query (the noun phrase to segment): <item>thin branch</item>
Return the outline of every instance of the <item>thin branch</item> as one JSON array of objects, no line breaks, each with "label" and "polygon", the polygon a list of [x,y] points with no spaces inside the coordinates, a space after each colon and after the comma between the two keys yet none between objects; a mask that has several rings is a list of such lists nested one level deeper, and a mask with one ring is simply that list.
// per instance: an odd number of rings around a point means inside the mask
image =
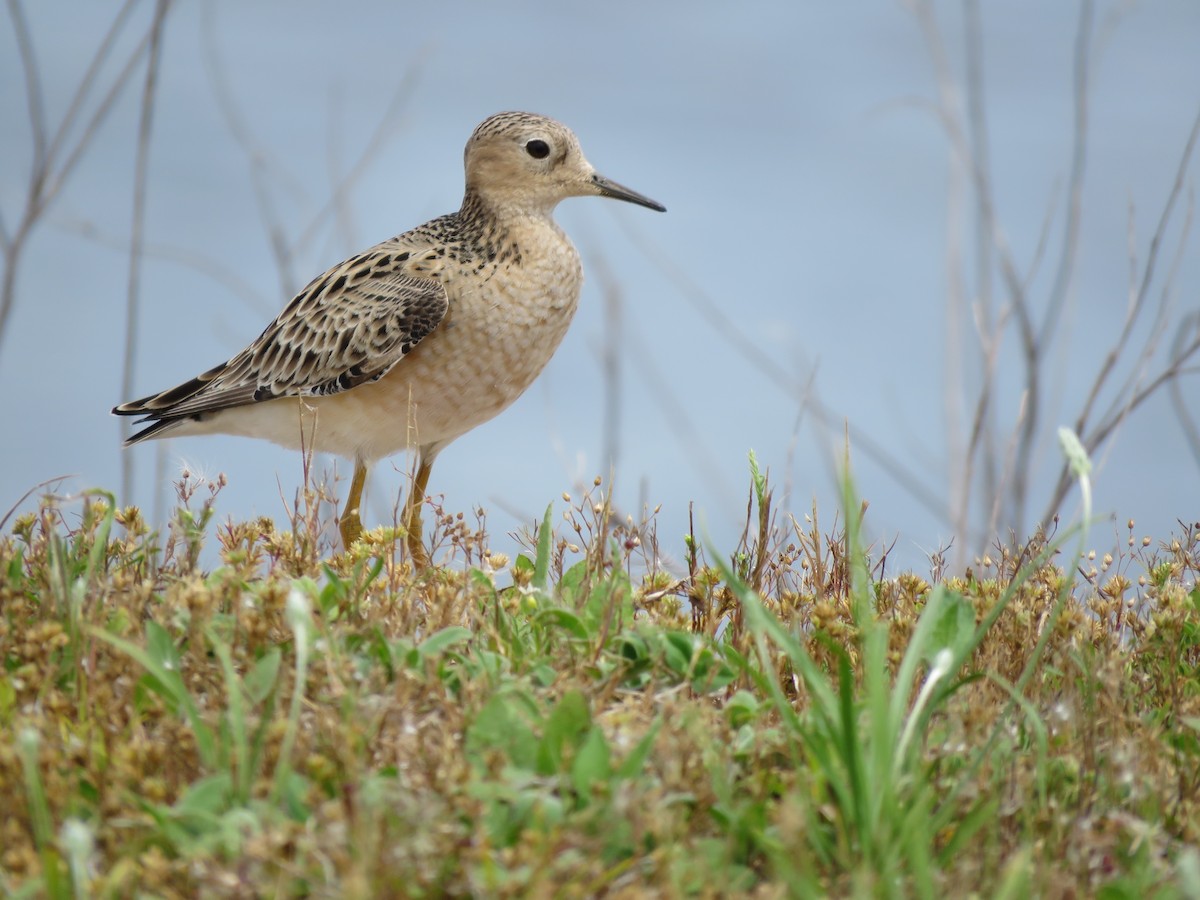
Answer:
[{"label": "thin branch", "polygon": [[[141,100],[136,150],[125,328],[125,343],[122,373],[121,396],[132,397],[137,349],[142,254],[150,142],[165,20],[171,0],[157,0],[149,34],[149,50]],[[133,453],[122,454],[122,496],[128,499],[133,496]],[[122,419],[122,434],[126,439],[131,431],[130,419]]]},{"label": "thin branch", "polygon": [[336,212],[339,197],[348,192],[365,172],[370,164],[382,149],[396,124],[395,120],[416,94],[416,90],[428,53],[427,49],[420,52],[417,59],[406,69],[384,112],[361,154],[342,178],[333,185],[328,201],[322,206],[292,243],[292,249],[304,247],[328,218]]},{"label": "thin branch", "polygon": [[629,344],[628,360],[641,374],[639,381],[647,387],[646,394],[659,409],[673,437],[684,450],[687,461],[698,470],[706,484],[717,492],[723,505],[730,508],[738,502],[735,492],[728,487],[727,479],[710,448],[711,442],[706,439],[671,386],[671,379],[665,377],[655,358],[661,355],[643,341],[637,329],[628,329],[625,334]]},{"label": "thin branch", "polygon": [[[698,312],[733,350],[788,397],[794,399],[810,395],[809,389],[795,379],[780,365],[760,351],[759,345],[722,311],[719,304],[649,236],[623,216],[617,216],[617,222],[646,260],[675,284],[684,300]],[[918,503],[936,516],[944,524],[951,524],[951,517],[944,501],[935,490],[926,485],[920,476],[902,463],[880,443],[855,426],[849,426],[849,433],[855,449],[879,466]],[[843,417],[822,403],[814,394],[809,397],[809,408],[817,421],[827,428],[843,421]]]},{"label": "thin branch", "polygon": [[[1186,404],[1182,388],[1182,379],[1176,378],[1169,382],[1170,399],[1175,409],[1180,427],[1183,432],[1196,465],[1200,470],[1200,431]],[[1180,343],[1187,331],[1191,330],[1200,333],[1200,312],[1195,312],[1185,318],[1176,343]]]},{"label": "thin branch", "polygon": [[[948,184],[945,265],[948,288],[946,302],[946,351],[943,362],[947,449],[949,468],[947,483],[949,491],[950,525],[955,534],[965,534],[969,523],[976,454],[962,445],[962,424],[966,402],[966,381],[963,377],[965,361],[962,350],[968,317],[977,318],[979,313],[969,296],[962,246],[963,222],[971,180],[969,173],[970,162],[962,156],[960,147],[950,141]],[[958,88],[941,35],[929,3],[909,6],[924,31],[937,85],[938,98],[934,113],[937,118],[956,119],[960,113]],[[966,552],[966,543],[961,542],[959,552],[960,556]]]},{"label": "thin branch", "polygon": [[304,187],[299,180],[287,175],[286,167],[265,150],[253,133],[236,100],[236,93],[229,84],[219,50],[214,21],[211,14],[205,17],[205,61],[219,107],[235,140],[244,151],[251,165],[251,183],[279,275],[283,295],[290,298],[299,286],[292,270],[298,250],[306,246],[331,215],[336,215],[346,195],[384,145],[401,111],[415,95],[419,74],[429,53],[423,51],[406,70],[362,152],[340,180],[336,180],[325,203],[295,237],[290,239],[284,227],[284,218],[277,213],[269,179],[286,180],[295,192],[304,193]]},{"label": "thin branch", "polygon": [[89,63],[50,143],[46,158],[46,169],[51,169],[91,90],[98,83],[100,69],[109,56],[118,36],[139,0],[126,0],[114,19]]},{"label": "thin branch", "polygon": [[[975,222],[975,277],[977,324],[980,334],[982,373],[977,418],[970,443],[971,450],[965,458],[967,477],[972,478],[972,464],[982,439],[984,488],[984,497],[995,496],[998,492],[995,450],[995,410],[992,402],[1001,340],[1002,328],[995,326],[992,275],[994,267],[991,227],[986,219],[977,215]],[[978,0],[971,0],[963,5],[967,72],[967,95],[966,112],[973,166],[976,171],[986,173],[989,184],[991,179],[990,146],[984,80],[984,51],[982,15]],[[959,552],[965,555],[971,547],[963,540]],[[971,481],[964,486],[969,493]],[[1001,312],[999,317],[1003,320],[1007,317]]]},{"label": "thin branch", "polygon": [[1124,399],[1136,391],[1158,350],[1159,343],[1166,334],[1171,324],[1170,317],[1175,307],[1176,292],[1175,285],[1180,267],[1189,250],[1188,241],[1194,220],[1194,197],[1190,189],[1188,204],[1174,256],[1164,279],[1156,312],[1147,337],[1142,343],[1142,347],[1126,379],[1119,389],[1109,408],[1107,416],[1124,403]]},{"label": "thin branch", "polygon": [[809,407],[811,398],[815,390],[815,383],[818,369],[814,366],[803,386],[803,394],[798,398],[796,415],[793,421],[792,430],[785,455],[785,478],[782,496],[782,509],[786,511],[791,509],[791,500],[794,486],[792,477],[796,467],[796,454],[799,443],[800,432],[805,413]]},{"label": "thin branch", "polygon": [[13,26],[18,52],[25,77],[26,99],[33,143],[33,155],[31,181],[35,188],[30,193],[36,193],[44,178],[47,169],[46,132],[44,116],[44,105],[39,68],[36,60],[33,42],[20,0],[8,0],[8,7]]},{"label": "thin branch", "polygon": [[[936,114],[953,146],[968,165],[976,193],[983,233],[988,235],[995,251],[1000,276],[1008,296],[1007,309],[1015,315],[1026,374],[1027,405],[1022,423],[1028,434],[1027,440],[1031,446],[1038,410],[1038,400],[1040,389],[1040,355],[1027,294],[1009,246],[997,218],[990,174],[982,167],[971,146],[953,109],[937,108]],[[915,12],[935,67],[948,67],[931,6],[925,2],[912,2],[909,7]],[[990,483],[998,484],[1017,474],[1010,470]],[[1028,490],[1023,474],[1020,483],[1015,485],[1013,493]],[[1000,340],[1000,333],[995,331],[995,340]],[[986,404],[981,404],[982,412],[986,414]],[[976,416],[982,423],[987,419]]]},{"label": "thin branch", "polygon": [[604,399],[601,464],[608,471],[616,471],[621,447],[621,380],[622,348],[625,342],[622,311],[622,290],[603,254],[595,252],[590,254],[588,270],[593,274],[599,284],[604,300],[604,326],[603,339],[598,353],[603,374]]},{"label": "thin branch", "polygon": [[286,298],[294,294],[298,286],[293,270],[293,261],[283,223],[283,218],[277,213],[268,183],[270,177],[288,181],[295,191],[302,193],[304,189],[297,179],[291,178],[283,161],[272,156],[259,142],[249,126],[236,100],[237,95],[228,81],[226,68],[220,57],[214,16],[215,4],[207,4],[203,23],[204,43],[204,58],[218,107],[234,140],[245,154],[250,166],[251,185],[280,281],[281,294]]},{"label": "thin branch", "polygon": [[[182,268],[197,272],[221,286],[268,319],[274,317],[279,311],[278,298],[273,295],[269,297],[239,275],[236,270],[211,257],[205,255],[190,248],[143,240],[140,251],[142,258],[169,262]],[[67,233],[72,233],[101,247],[114,250],[126,255],[131,252],[131,240],[101,232],[90,223],[77,221],[56,222],[56,227]]]},{"label": "thin branch", "polygon": [[55,198],[78,163],[104,120],[136,70],[150,43],[150,31],[148,31],[135,47],[86,125],[84,131],[64,162],[55,173],[53,180],[49,180],[43,195],[42,208]]},{"label": "thin branch", "polygon": [[36,484],[28,489],[8,510],[0,520],[0,530],[5,528],[9,520],[25,501],[36,492],[52,484],[57,484],[74,477],[78,476],[74,474],[67,474],[50,478]]},{"label": "thin branch", "polygon": [[1068,185],[1068,196],[1062,246],[1058,267],[1038,336],[1038,345],[1045,348],[1057,329],[1074,276],[1082,217],[1082,195],[1086,163],[1091,45],[1093,30],[1094,7],[1093,0],[1082,0],[1076,36],[1073,73],[1074,99],[1073,112],[1074,116],[1073,139]]},{"label": "thin branch", "polygon": [[30,99],[34,166],[27,190],[23,209],[11,232],[5,226],[3,233],[4,274],[0,284],[0,343],[5,338],[8,322],[15,304],[17,273],[26,241],[44,212],[60,191],[132,74],[146,47],[148,38],[144,38],[134,50],[94,113],[65,162],[54,171],[54,162],[84,100],[88,89],[124,20],[130,5],[123,7],[105,37],[68,109],[67,113],[48,147],[41,105],[40,78],[33,55],[32,44],[18,0],[8,0],[18,38],[18,45],[26,70],[26,89]]},{"label": "thin branch", "polygon": [[[1188,346],[1180,350],[1181,356],[1131,398],[1117,417],[1098,426],[1083,444],[1090,455],[1113,434],[1137,408],[1160,388],[1183,376],[1200,373],[1200,369],[1186,367],[1182,364],[1200,351],[1200,321],[1194,321],[1192,325],[1196,330],[1196,335]],[[1069,466],[1064,464],[1042,520],[1044,526],[1051,521],[1075,482]]]},{"label": "thin branch", "polygon": [[1156,267],[1162,241],[1169,224],[1176,203],[1185,186],[1187,172],[1200,131],[1200,113],[1198,113],[1191,130],[1178,166],[1175,178],[1149,246],[1147,259],[1135,300],[1126,316],[1121,332],[1107,354],[1089,392],[1088,396],[1075,423],[1076,434],[1083,434],[1101,390],[1117,364],[1139,312],[1145,302]]}]

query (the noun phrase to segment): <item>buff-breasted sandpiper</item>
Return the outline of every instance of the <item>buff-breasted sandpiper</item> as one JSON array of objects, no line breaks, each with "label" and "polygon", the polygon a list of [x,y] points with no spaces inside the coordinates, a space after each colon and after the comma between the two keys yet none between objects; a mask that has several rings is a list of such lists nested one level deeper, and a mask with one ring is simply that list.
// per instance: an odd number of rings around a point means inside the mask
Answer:
[{"label": "buff-breasted sandpiper", "polygon": [[405,449],[417,449],[417,471],[401,517],[414,563],[427,566],[420,516],[433,460],[448,443],[506,409],[528,388],[555,352],[576,310],[583,272],[576,248],[551,217],[556,204],[569,196],[606,196],[665,212],[660,204],[598,174],[584,156],[575,134],[556,120],[528,113],[506,112],[489,117],[475,129],[465,148],[466,187],[461,209],[387,240],[337,265],[309,283],[255,341],[231,359],[174,388],[114,407],[116,415],[140,415],[148,426],[128,439],[126,446],[152,438],[220,433],[264,438],[288,447],[331,453],[354,460],[354,475],[339,526],[346,548],[362,533],[359,505],[370,464]]}]

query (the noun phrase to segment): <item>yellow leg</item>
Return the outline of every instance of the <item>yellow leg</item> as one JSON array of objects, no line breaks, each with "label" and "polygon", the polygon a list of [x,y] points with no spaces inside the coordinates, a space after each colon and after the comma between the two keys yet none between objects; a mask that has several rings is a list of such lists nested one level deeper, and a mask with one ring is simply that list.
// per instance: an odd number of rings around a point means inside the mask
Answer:
[{"label": "yellow leg", "polygon": [[404,507],[402,523],[406,533],[406,541],[409,553],[414,565],[418,569],[427,569],[430,564],[430,557],[423,544],[423,527],[421,519],[421,509],[423,505],[433,460],[422,455],[414,481]]},{"label": "yellow leg", "polygon": [[345,549],[349,549],[354,542],[358,540],[363,530],[360,514],[360,504],[367,474],[367,466],[361,462],[356,462],[355,469],[345,507],[339,522],[339,527]]}]

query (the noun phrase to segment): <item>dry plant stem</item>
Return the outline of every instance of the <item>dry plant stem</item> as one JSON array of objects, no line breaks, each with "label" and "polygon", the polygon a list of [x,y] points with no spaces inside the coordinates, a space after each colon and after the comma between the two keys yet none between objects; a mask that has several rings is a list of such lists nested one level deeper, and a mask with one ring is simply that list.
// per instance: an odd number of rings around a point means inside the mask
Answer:
[{"label": "dry plant stem", "polygon": [[[949,139],[970,170],[978,207],[978,227],[986,234],[1008,296],[1007,304],[994,321],[981,310],[975,320],[984,362],[984,378],[977,403],[965,469],[973,480],[975,456],[982,451],[988,471],[983,474],[986,505],[1000,500],[1003,509],[998,524],[1012,526],[1023,516],[1028,490],[1029,460],[1037,430],[1042,389],[1042,372],[1046,342],[1039,339],[1028,294],[997,219],[990,171],[986,170],[987,156],[969,142],[956,107],[942,107],[938,111]],[[989,427],[998,351],[1009,314],[1015,319],[1025,370],[1024,413],[1016,428],[1018,437],[1013,464],[998,472],[994,433]],[[1072,183],[1082,176],[1082,128],[1086,121],[1086,59],[1089,12],[1085,8],[1077,37],[1076,98],[1076,152]],[[929,50],[939,68],[939,80],[953,80],[930,4],[921,1],[912,6],[924,33]],[[1079,228],[1070,224],[1071,217],[1078,217],[1078,207],[1068,213],[1067,235],[1077,245]],[[1059,281],[1065,291],[1071,267],[1060,260]],[[1074,246],[1068,241],[1062,256],[1074,260]],[[1057,310],[1042,324],[1059,321]],[[972,104],[982,103],[982,97],[969,94]],[[968,128],[976,113],[968,112]],[[974,136],[985,138],[977,128]],[[1056,302],[1052,297],[1051,309],[1056,310]]]},{"label": "dry plant stem", "polygon": [[[62,188],[130,79],[149,42],[148,34],[138,42],[83,127],[77,142],[67,150],[63,149],[67,135],[74,132],[85,100],[97,80],[101,65],[106,59],[137,0],[129,0],[121,7],[95,53],[53,137],[48,140],[41,95],[40,76],[22,4],[17,0],[8,0],[7,4],[25,77],[34,155],[24,206],[12,232],[0,216],[0,248],[4,261],[4,272],[0,284],[0,343],[2,343],[15,300],[16,276],[24,246],[36,224]],[[67,157],[59,164],[59,158],[64,152]]]},{"label": "dry plant stem", "polygon": [[602,439],[604,443],[601,459],[602,465],[612,470],[617,466],[620,450],[621,376],[622,350],[625,345],[622,313],[623,301],[621,289],[603,255],[596,254],[589,268],[600,285],[604,299],[604,336],[600,354],[603,373],[604,405]]},{"label": "dry plant stem", "polygon": [[[288,176],[284,159],[272,153],[256,137],[248,124],[253,119],[243,113],[237,102],[237,94],[230,84],[220,55],[212,6],[204,21],[206,66],[221,111],[231,135],[243,151],[250,165],[250,178],[261,218],[275,259],[283,295],[290,299],[299,287],[294,276],[293,262],[315,239],[322,228],[350,205],[347,199],[351,190],[385,146],[388,138],[415,94],[428,53],[423,50],[407,68],[361,152],[342,176],[334,173],[328,198],[310,220],[293,237],[287,234],[284,217],[278,215],[269,180],[284,181],[288,192],[302,198],[305,192],[299,180]],[[328,127],[322,130],[328,135],[336,130]]]},{"label": "dry plant stem", "polygon": [[8,510],[0,519],[0,532],[4,529],[10,519],[13,515],[27,499],[42,489],[52,485],[57,485],[74,476],[70,475],[62,475],[48,479],[33,486],[26,491]]},{"label": "dry plant stem", "polygon": [[[808,383],[800,383],[781,366],[764,354],[758,344],[736,323],[724,314],[719,303],[702,288],[699,283],[680,267],[659,244],[625,218],[617,221],[642,255],[657,270],[675,284],[681,295],[721,337],[729,348],[766,377],[773,385],[787,396],[804,402],[818,424],[828,432],[843,422],[843,416],[823,403]],[[920,473],[903,463],[881,443],[859,428],[849,425],[852,443],[858,453],[875,463],[917,502],[944,523],[950,523],[951,519],[946,503]],[[635,355],[634,360],[639,363],[647,362]]]},{"label": "dry plant stem", "polygon": [[[145,212],[149,150],[161,52],[163,28],[171,0],[158,0],[151,26],[147,65],[140,107],[134,178],[134,184],[125,324],[125,339],[121,388],[121,396],[132,396],[137,348],[142,252]],[[134,482],[134,454],[124,453],[122,457],[121,495],[127,499],[133,496]],[[123,419],[121,425],[122,438],[127,440],[132,430],[130,419]]]},{"label": "dry plant stem", "polygon": [[[1187,171],[1200,133],[1200,114],[1194,121],[1182,154],[1174,181],[1151,241],[1139,286],[1130,303],[1121,331],[1106,355],[1074,427],[1088,453],[1094,455],[1099,447],[1113,435],[1133,410],[1164,385],[1174,386],[1178,378],[1190,371],[1186,365],[1200,350],[1200,320],[1191,315],[1183,317],[1167,364],[1163,370],[1138,390],[1136,380],[1140,372],[1131,375],[1099,422],[1089,427],[1089,421],[1100,392],[1115,368],[1127,346],[1129,335],[1145,309],[1163,240],[1176,204],[1185,187]],[[1145,364],[1168,324],[1168,307],[1175,270],[1191,227],[1193,207],[1189,198],[1188,210],[1179,240],[1179,249],[1164,286],[1152,334],[1140,355],[1141,363]],[[1064,465],[1042,516],[1043,523],[1053,517],[1074,483],[1068,466]]]},{"label": "dry plant stem", "polygon": [[[1028,274],[1022,278],[998,221],[990,167],[983,86],[981,8],[976,0],[967,1],[964,21],[966,50],[965,109],[960,111],[955,77],[938,28],[933,4],[923,0],[908,3],[922,30],[939,84],[938,112],[955,154],[951,162],[969,170],[977,209],[973,323],[979,347],[981,381],[963,459],[955,461],[951,484],[952,512],[957,535],[967,533],[976,501],[985,517],[985,535],[1004,529],[1022,531],[1031,499],[1035,454],[1044,434],[1043,411],[1048,388],[1046,368],[1063,333],[1063,314],[1069,302],[1077,262],[1082,216],[1082,189],[1086,167],[1094,4],[1093,0],[1081,2],[1073,56],[1073,130],[1062,238],[1053,280],[1043,304],[1035,304],[1030,292],[1033,276],[1043,260],[1053,216],[1050,206]],[[1133,409],[1159,387],[1172,386],[1200,345],[1200,337],[1193,343],[1186,316],[1181,322],[1172,320],[1174,265],[1149,326],[1149,337],[1131,346],[1133,331],[1150,317],[1148,298],[1166,228],[1175,208],[1200,123],[1199,117],[1188,140],[1172,192],[1165,206],[1140,278],[1133,277],[1125,320],[1082,405],[1074,427],[1091,453],[1115,433]],[[1010,323],[1016,334],[1025,375],[1020,409],[1005,436],[994,424],[999,352]],[[1125,359],[1130,369],[1105,415],[1088,430],[1097,401]],[[957,243],[951,241],[947,250],[952,302],[966,303]],[[1185,336],[1177,337],[1166,366],[1155,378],[1146,375],[1165,334],[1182,325]],[[1050,522],[1074,481],[1064,467],[1041,521]],[[1007,298],[1001,308],[994,308],[989,285],[998,273]],[[958,395],[946,395],[951,428],[957,427]],[[966,317],[952,308],[947,321],[963,323]],[[972,551],[970,544],[959,544],[959,555]],[[958,446],[956,433],[949,436],[950,450]],[[1183,235],[1190,233],[1190,208]]]},{"label": "dry plant stem", "polygon": [[[1169,384],[1170,398],[1177,415],[1179,424],[1185,435],[1190,449],[1198,469],[1200,469],[1200,430],[1187,407],[1179,379],[1175,377]],[[1184,344],[1189,333],[1193,334],[1200,340],[1200,313],[1194,313],[1184,318],[1184,324],[1176,338],[1176,345],[1171,354],[1178,359],[1180,353],[1180,347]]]},{"label": "dry plant stem", "polygon": [[1093,7],[1091,0],[1082,0],[1076,41],[1074,72],[1074,119],[1072,160],[1069,180],[1070,186],[1059,266],[1040,330],[1033,333],[1027,293],[1018,285],[1010,286],[1011,302],[1016,306],[1025,365],[1027,397],[1025,415],[1019,427],[1019,437],[1015,462],[1011,471],[1012,487],[1007,515],[1002,522],[1015,530],[1023,530],[1029,500],[1030,480],[1033,469],[1032,457],[1039,426],[1043,392],[1042,381],[1046,352],[1058,330],[1062,310],[1073,279],[1078,248],[1082,198],[1082,185],[1086,156],[1087,115],[1088,109],[1090,44],[1092,31]]}]

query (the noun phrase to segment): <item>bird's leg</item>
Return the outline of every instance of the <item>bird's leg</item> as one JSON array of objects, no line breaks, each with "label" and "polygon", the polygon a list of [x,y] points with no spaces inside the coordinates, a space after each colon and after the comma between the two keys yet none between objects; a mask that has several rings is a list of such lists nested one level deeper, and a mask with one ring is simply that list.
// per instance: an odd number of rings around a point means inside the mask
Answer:
[{"label": "bird's leg", "polygon": [[423,504],[433,461],[432,457],[422,454],[416,475],[405,504],[402,523],[406,533],[407,546],[415,567],[419,569],[427,569],[430,565],[430,557],[423,544],[423,527],[421,519],[421,508]]},{"label": "bird's leg", "polygon": [[349,494],[346,501],[346,505],[339,522],[339,527],[345,549],[349,550],[353,543],[359,539],[363,530],[360,514],[360,504],[367,474],[367,465],[361,461],[356,461]]}]

